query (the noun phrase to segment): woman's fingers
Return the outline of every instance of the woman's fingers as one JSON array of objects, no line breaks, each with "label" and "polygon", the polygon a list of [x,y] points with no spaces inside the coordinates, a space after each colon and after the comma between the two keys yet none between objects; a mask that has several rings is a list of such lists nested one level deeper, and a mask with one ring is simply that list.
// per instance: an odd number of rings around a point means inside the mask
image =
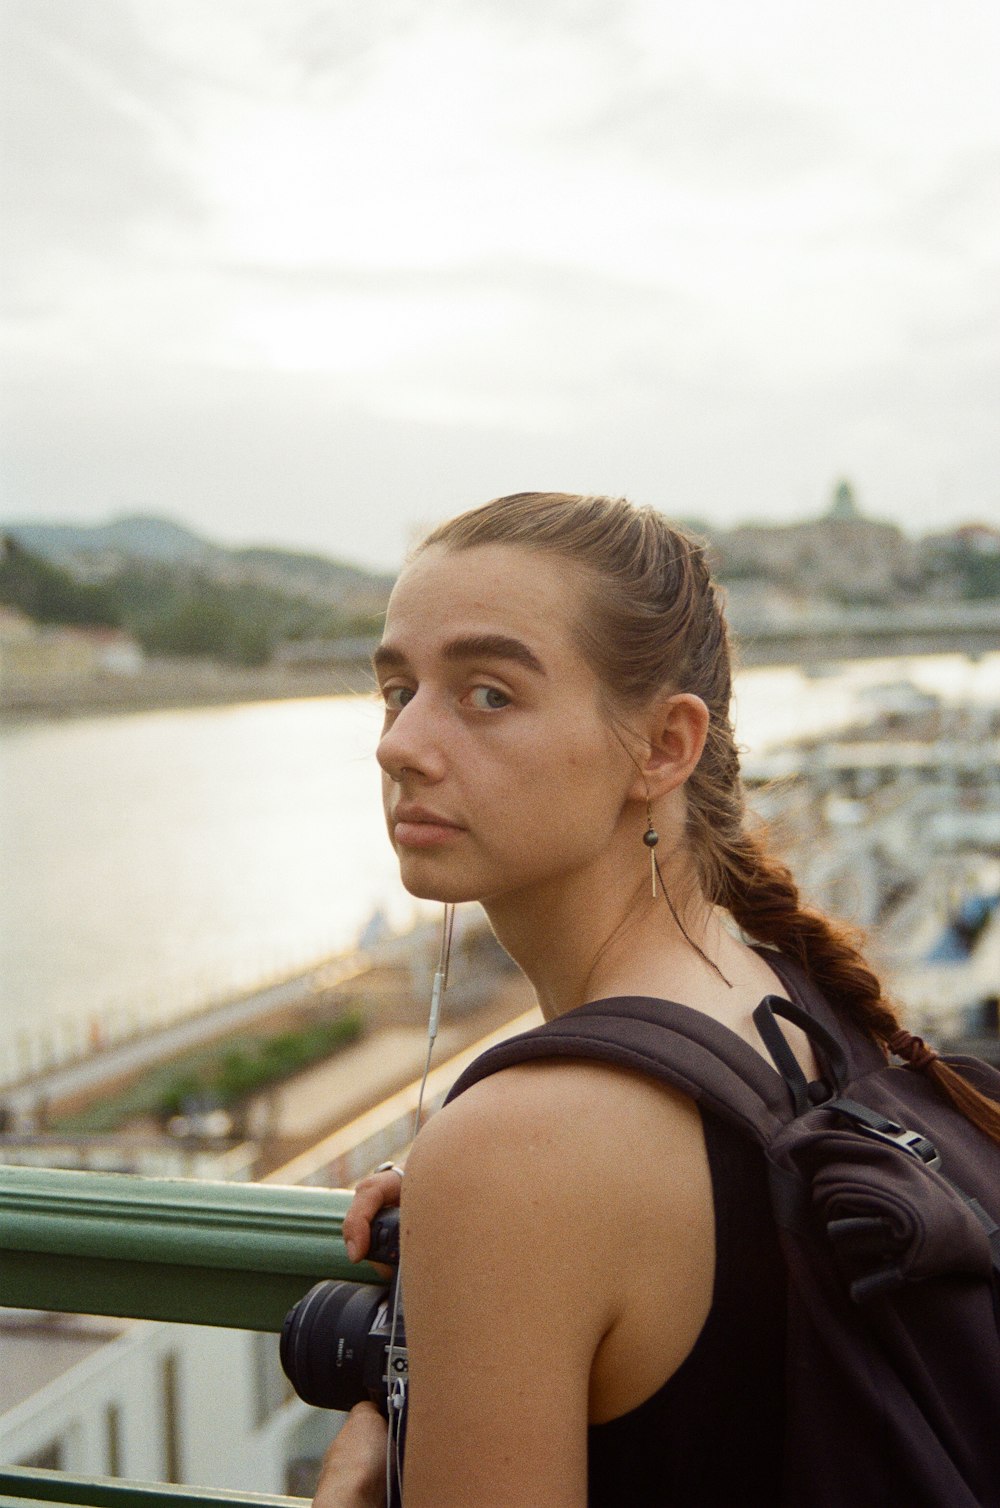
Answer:
[{"label": "woman's fingers", "polygon": [[382,1508],[385,1503],[385,1460],[387,1429],[385,1422],[372,1403],[365,1401],[353,1408],[336,1438],[325,1454],[313,1508]]},{"label": "woman's fingers", "polygon": [[353,1262],[361,1261],[369,1250],[371,1222],[382,1208],[398,1206],[400,1202],[402,1179],[397,1172],[389,1170],[369,1175],[358,1183],[352,1203],[344,1219],[343,1235],[349,1258]]}]

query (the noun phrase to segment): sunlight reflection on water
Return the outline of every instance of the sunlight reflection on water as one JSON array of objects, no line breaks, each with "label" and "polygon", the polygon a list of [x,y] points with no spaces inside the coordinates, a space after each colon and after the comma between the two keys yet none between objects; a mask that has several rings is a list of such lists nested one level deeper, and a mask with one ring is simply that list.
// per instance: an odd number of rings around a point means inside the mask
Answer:
[{"label": "sunlight reflection on water", "polygon": [[271,703],[39,725],[6,732],[2,740],[3,790],[0,823],[5,860],[0,885],[0,979],[3,1031],[53,1015],[88,1016],[109,1006],[173,1015],[200,1000],[348,947],[378,902],[398,924],[410,920],[415,904],[401,889],[383,824],[373,754],[380,714],[375,704],[359,697]]},{"label": "sunlight reflection on water", "polygon": [[[374,751],[381,709],[367,698],[328,698],[40,724],[5,730],[0,737],[0,1048],[21,1028],[61,1020],[69,1033],[108,1008],[133,1021],[177,1014],[211,998],[347,948],[377,905],[399,926],[415,916],[416,904],[401,888],[382,820]],[[753,753],[797,734],[822,732],[852,718],[863,688],[907,679],[950,700],[1000,701],[999,653],[974,663],[959,655],[858,662],[812,679],[792,668],[749,670],[738,677],[737,738]]]}]

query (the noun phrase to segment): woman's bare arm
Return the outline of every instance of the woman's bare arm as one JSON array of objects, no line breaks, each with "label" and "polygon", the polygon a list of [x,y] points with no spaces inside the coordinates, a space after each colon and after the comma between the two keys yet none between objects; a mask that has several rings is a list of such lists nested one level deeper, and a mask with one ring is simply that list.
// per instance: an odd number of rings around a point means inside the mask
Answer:
[{"label": "woman's bare arm", "polygon": [[[523,1065],[478,1084],[427,1124],[409,1158],[403,1207],[403,1286],[411,1377],[405,1487],[406,1507],[582,1508],[586,1501],[587,1420],[616,1412],[617,1378],[623,1369],[641,1393],[622,1404],[630,1407],[663,1381],[697,1335],[707,1309],[712,1269],[711,1203],[699,1116],[690,1101],[634,1076],[591,1064]],[[633,1258],[642,1266],[638,1277],[627,1271]],[[645,1239],[636,1227],[656,1226]],[[660,1314],[649,1324],[650,1301]]]},{"label": "woman's bare arm", "polygon": [[586,1501],[586,1436],[589,1370],[594,1350],[611,1320],[612,1301],[604,1265],[589,1248],[581,1198],[564,1129],[520,1069],[473,1089],[424,1128],[409,1158],[403,1216],[403,1286],[411,1375],[404,1496],[408,1508],[445,1508],[488,1503],[499,1508],[582,1508]]}]

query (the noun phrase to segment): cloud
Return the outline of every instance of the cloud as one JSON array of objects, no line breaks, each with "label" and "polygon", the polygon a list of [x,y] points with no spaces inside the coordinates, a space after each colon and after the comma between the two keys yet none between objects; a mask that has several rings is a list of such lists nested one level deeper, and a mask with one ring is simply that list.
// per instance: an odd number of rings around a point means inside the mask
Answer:
[{"label": "cloud", "polygon": [[997,24],[978,0],[954,0],[969,58],[929,5],[863,0],[804,10],[776,0],[753,6],[598,0],[372,0],[364,6],[331,6],[324,0],[9,0],[1,13],[10,37],[15,269],[4,328],[8,495],[39,512],[126,507],[172,511],[206,532],[273,538],[279,521],[293,543],[399,554],[411,521],[499,491],[543,485],[624,490],[714,518],[820,507],[833,478],[847,470],[874,504],[910,517],[925,477],[942,476],[978,510],[996,509],[995,425],[983,396],[996,388],[997,211],[991,183],[1000,146],[982,53]]},{"label": "cloud", "polygon": [[42,261],[57,252],[108,255],[122,250],[137,227],[150,220],[200,222],[205,211],[184,171],[182,120],[169,70],[145,48],[130,6],[122,0],[103,0],[100,6],[52,0],[7,0],[0,13],[4,59],[4,203],[14,233],[5,238],[17,273],[30,284]]},{"label": "cloud", "polygon": [[770,189],[783,189],[804,175],[829,169],[851,144],[850,132],[835,114],[804,102],[783,100],[734,85],[724,88],[702,74],[679,69],[647,79],[637,87],[611,90],[574,134],[574,149],[594,154],[598,160],[628,160],[664,174],[705,198],[734,194],[737,204]]}]

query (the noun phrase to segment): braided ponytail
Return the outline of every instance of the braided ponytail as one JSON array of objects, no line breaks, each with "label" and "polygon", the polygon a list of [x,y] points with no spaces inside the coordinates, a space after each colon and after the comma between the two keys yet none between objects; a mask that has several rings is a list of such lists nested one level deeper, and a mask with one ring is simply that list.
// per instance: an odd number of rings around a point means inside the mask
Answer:
[{"label": "braided ponytail", "polygon": [[[762,942],[771,944],[802,966],[832,1004],[845,1012],[888,1052],[893,1038],[907,1038],[910,1034],[902,1032],[895,1009],[882,993],[878,978],[865,962],[852,929],[801,903],[791,872],[753,837],[744,833],[728,874],[728,900],[723,902],[744,932]],[[933,1051],[911,1065],[928,1075],[966,1118],[1000,1144],[1000,1106],[979,1091]]]},{"label": "braided ponytail", "polygon": [[[725,701],[709,702],[710,729],[702,759],[689,780],[687,831],[705,897],[728,910],[745,934],[776,949],[800,965],[829,1001],[889,1053],[891,1039],[901,1032],[896,1008],[883,994],[880,981],[863,956],[856,930],[803,903],[791,871],[747,826],[739,762],[728,711],[731,656],[724,613],[711,582],[705,586],[713,601],[712,628],[698,648],[702,683],[720,692],[725,684]],[[934,1053],[921,1067],[965,1117],[1000,1144],[1000,1105],[981,1093]],[[706,662],[714,656],[714,676]]]},{"label": "braided ponytail", "polygon": [[[550,552],[584,567],[584,612],[577,627],[578,644],[614,703],[624,708],[641,706],[666,687],[696,693],[709,709],[709,729],[703,756],[687,783],[687,839],[702,891],[707,900],[728,910],[747,937],[774,947],[800,965],[833,1005],[885,1049],[901,1028],[898,1016],[864,958],[855,931],[803,903],[790,870],[747,827],[743,788],[729,711],[732,691],[731,652],[722,601],[705,562],[705,543],[668,524],[662,515],[619,499],[555,493],[526,493],[500,498],[434,529],[418,549],[439,545],[458,550],[488,543],[506,543]],[[935,1056],[922,1068],[967,1118],[1000,1144],[1000,1104],[981,1094],[954,1069]]]}]

